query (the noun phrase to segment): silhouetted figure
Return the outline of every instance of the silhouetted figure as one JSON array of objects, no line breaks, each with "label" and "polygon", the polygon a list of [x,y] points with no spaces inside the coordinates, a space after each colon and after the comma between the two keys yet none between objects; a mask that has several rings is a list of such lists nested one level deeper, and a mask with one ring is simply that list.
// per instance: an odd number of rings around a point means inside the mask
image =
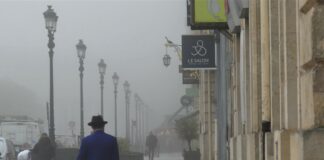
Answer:
[{"label": "silhouetted figure", "polygon": [[32,150],[31,155],[32,155],[31,158],[33,160],[51,160],[55,155],[55,148],[50,139],[46,133],[43,133],[40,138],[38,142],[36,144]]},{"label": "silhouetted figure", "polygon": [[99,116],[94,116],[92,117],[92,121],[87,124],[92,127],[93,131],[92,134],[91,134],[83,139],[82,140],[79,153],[77,159],[78,160],[119,160],[119,155],[117,139],[114,137],[104,132],[104,127],[107,122],[103,120],[102,116],[98,115]]},{"label": "silhouetted figure", "polygon": [[148,149],[148,152],[149,160],[153,160],[154,156],[154,153],[157,146],[158,141],[156,136],[152,134],[154,133],[150,132],[151,133],[147,136],[146,141],[146,145]]}]

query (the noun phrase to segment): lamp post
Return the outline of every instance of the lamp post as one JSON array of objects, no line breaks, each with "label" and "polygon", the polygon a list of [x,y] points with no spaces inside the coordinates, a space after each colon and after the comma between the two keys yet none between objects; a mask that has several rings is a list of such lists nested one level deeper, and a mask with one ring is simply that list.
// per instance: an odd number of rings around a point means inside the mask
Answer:
[{"label": "lamp post", "polygon": [[131,134],[131,144],[136,144],[136,137],[134,136],[137,136],[133,133],[137,130],[133,129],[135,128],[137,124],[136,125],[136,120],[132,120]]},{"label": "lamp post", "polygon": [[103,59],[102,58],[98,64],[99,72],[100,76],[100,80],[101,96],[101,113],[102,117],[104,117],[103,102],[103,93],[104,77],[106,70],[106,65]]},{"label": "lamp post", "polygon": [[145,125],[144,129],[145,127],[144,131],[144,135],[148,135],[149,131],[149,121],[148,123],[149,117],[149,106],[147,105],[145,105],[144,116],[144,127]]},{"label": "lamp post", "polygon": [[117,138],[117,87],[119,79],[119,77],[115,71],[112,77],[114,86],[114,90],[115,104],[115,135]]},{"label": "lamp post", "polygon": [[46,28],[48,32],[48,39],[49,37],[48,46],[49,50],[50,66],[50,121],[49,132],[49,136],[53,143],[54,141],[55,143],[55,133],[54,114],[54,96],[53,77],[53,57],[54,53],[53,48],[55,47],[54,38],[54,34],[56,30],[56,28],[58,17],[52,8],[52,6],[48,6],[48,10],[43,13],[45,20]]},{"label": "lamp post", "polygon": [[143,127],[144,122],[143,115],[143,106],[144,104],[142,100],[138,95],[139,94],[135,94],[134,97],[135,97],[135,101],[136,117],[136,144],[139,150],[142,151],[143,151],[144,147],[144,136]]},{"label": "lamp post", "polygon": [[136,123],[135,128],[136,126],[135,131],[135,144],[136,146],[139,145],[139,105],[140,101],[139,96],[135,93],[134,97],[135,101],[135,125]]},{"label": "lamp post", "polygon": [[80,67],[79,65],[80,77],[80,138],[82,139],[84,136],[84,122],[83,99],[83,81],[84,61],[86,50],[86,44],[85,46],[82,40],[79,40],[79,43],[76,45],[77,53],[79,59]]},{"label": "lamp post", "polygon": [[140,151],[143,151],[143,111],[142,113],[143,109],[142,107],[143,103],[141,99],[140,99],[138,107],[139,113],[139,120],[138,124],[139,128],[138,126],[139,130],[139,137],[140,147]]},{"label": "lamp post", "polygon": [[140,131],[141,139],[140,137],[141,144],[141,148],[142,152],[144,152],[145,146],[145,133],[146,135],[145,130],[145,105],[143,101],[141,99],[140,108]]},{"label": "lamp post", "polygon": [[125,96],[126,112],[126,138],[129,143],[130,141],[130,121],[129,117],[130,118],[129,112],[130,108],[129,110],[130,95],[131,91],[130,90],[130,85],[127,80],[126,82],[125,80],[124,85]]}]

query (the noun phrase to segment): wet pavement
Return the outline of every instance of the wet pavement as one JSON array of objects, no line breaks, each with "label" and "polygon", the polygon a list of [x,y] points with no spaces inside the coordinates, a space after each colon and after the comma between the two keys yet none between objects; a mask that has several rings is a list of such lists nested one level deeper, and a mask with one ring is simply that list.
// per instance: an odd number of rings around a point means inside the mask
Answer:
[{"label": "wet pavement", "polygon": [[[160,154],[159,157],[154,157],[154,160],[183,160],[182,154],[180,153],[168,153],[170,154],[162,153],[164,154]],[[148,157],[146,156],[145,155],[144,160],[148,160]]]}]

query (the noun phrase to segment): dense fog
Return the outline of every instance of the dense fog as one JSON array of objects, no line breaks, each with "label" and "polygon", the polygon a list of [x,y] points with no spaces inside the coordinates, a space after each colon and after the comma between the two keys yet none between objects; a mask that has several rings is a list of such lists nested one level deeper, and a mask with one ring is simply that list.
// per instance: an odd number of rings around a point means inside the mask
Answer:
[{"label": "dense fog", "polygon": [[[171,1],[167,0],[159,1],[142,0],[112,1],[108,0],[92,1],[72,0],[74,1],[0,1],[0,17],[1,23],[0,36],[0,115],[27,115],[36,120],[40,119],[47,124],[46,104],[49,100],[49,57],[47,44],[48,40],[43,14],[48,5],[52,5],[58,16],[57,30],[54,35],[54,105],[55,131],[57,135],[69,135],[71,131],[68,125],[70,121],[76,122],[74,132],[79,135],[80,111],[80,94],[79,63],[76,51],[76,45],[81,38],[87,47],[84,63],[84,98],[85,130],[86,135],[90,133],[90,128],[86,125],[91,119],[92,115],[100,114],[100,91],[98,65],[99,59],[104,59],[107,65],[107,69],[104,80],[104,119],[108,121],[106,132],[113,134],[114,130],[114,89],[112,79],[113,72],[117,72],[120,77],[118,87],[117,103],[118,109],[118,131],[121,136],[125,136],[125,94],[123,86],[126,79],[129,83],[132,94],[130,99],[131,119],[134,119],[134,94],[137,93],[149,108],[150,119],[149,124],[150,130],[161,124],[165,116],[173,114],[180,106],[180,98],[184,93],[181,76],[178,71],[179,60],[175,53],[170,52],[172,59],[171,64],[167,69],[162,62],[162,58],[166,51],[164,44],[166,35],[176,43],[180,43],[181,35],[187,32],[185,12],[186,14],[185,1],[175,0]],[[44,131],[47,131],[46,124]]]}]

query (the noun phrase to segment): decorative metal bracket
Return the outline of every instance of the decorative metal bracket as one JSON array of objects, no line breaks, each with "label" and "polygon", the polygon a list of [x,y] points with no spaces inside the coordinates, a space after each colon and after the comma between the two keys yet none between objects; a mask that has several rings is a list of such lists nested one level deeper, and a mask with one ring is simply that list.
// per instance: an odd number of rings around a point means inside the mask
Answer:
[{"label": "decorative metal bracket", "polygon": [[165,45],[166,49],[169,48],[174,48],[174,50],[177,54],[180,61],[181,63],[182,59],[182,51],[181,46],[182,45],[176,44],[171,41],[166,37],[165,37],[167,41],[167,43]]}]

